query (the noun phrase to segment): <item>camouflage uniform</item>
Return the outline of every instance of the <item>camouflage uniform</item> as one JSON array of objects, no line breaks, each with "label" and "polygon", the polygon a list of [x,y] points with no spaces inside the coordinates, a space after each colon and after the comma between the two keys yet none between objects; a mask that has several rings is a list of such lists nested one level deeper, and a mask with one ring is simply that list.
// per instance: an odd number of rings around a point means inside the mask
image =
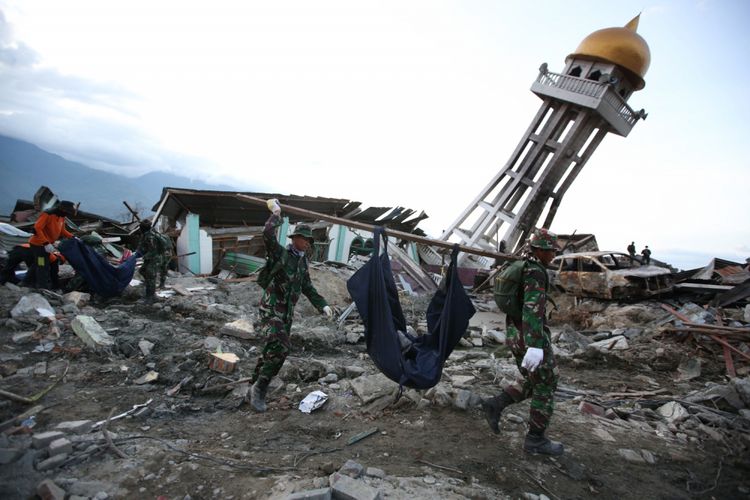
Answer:
[{"label": "camouflage uniform", "polygon": [[172,260],[174,247],[172,240],[167,234],[157,233],[160,238],[163,250],[161,265],[158,271],[159,277],[159,287],[164,288],[166,283],[166,279],[168,275],[168,271],[171,260]]},{"label": "camouflage uniform", "polygon": [[[558,382],[558,372],[553,354],[549,331],[545,324],[545,317],[547,286],[547,275],[543,266],[534,256],[528,256],[523,274],[523,290],[524,298],[521,329],[508,317],[507,322],[506,342],[514,356],[523,380],[506,387],[503,391],[516,403],[531,397],[529,429],[532,432],[543,433],[546,429],[553,412],[554,403],[553,398]],[[541,365],[531,373],[520,365],[528,347],[543,349],[544,355]]]},{"label": "camouflage uniform", "polygon": [[140,269],[140,273],[144,279],[146,288],[145,295],[147,299],[155,297],[157,272],[161,269],[164,256],[160,234],[154,229],[150,229],[142,234],[140,244],[137,251],[143,256],[143,263]]},{"label": "camouflage uniform", "polygon": [[276,230],[281,225],[282,219],[280,215],[271,214],[265,225],[263,235],[268,261],[273,262],[282,261],[284,265],[273,277],[270,284],[265,288],[259,307],[259,312],[261,327],[266,340],[254,370],[253,381],[266,386],[281,368],[290,350],[290,332],[294,314],[294,308],[301,294],[305,295],[317,310],[322,312],[327,303],[314,287],[309,276],[307,259],[305,255],[298,256],[291,247],[283,248],[276,239]]}]

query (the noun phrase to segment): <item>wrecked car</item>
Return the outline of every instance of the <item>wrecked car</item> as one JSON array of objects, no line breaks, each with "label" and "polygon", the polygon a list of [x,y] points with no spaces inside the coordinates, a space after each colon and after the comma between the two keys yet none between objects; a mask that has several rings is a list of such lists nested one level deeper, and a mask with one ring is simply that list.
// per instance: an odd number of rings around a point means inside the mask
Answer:
[{"label": "wrecked car", "polygon": [[552,283],[560,290],[573,295],[609,299],[631,299],[646,298],[671,292],[673,288],[672,274],[669,269],[651,265],[642,265],[625,253],[600,251],[596,252],[572,253],[558,256],[550,263]]}]

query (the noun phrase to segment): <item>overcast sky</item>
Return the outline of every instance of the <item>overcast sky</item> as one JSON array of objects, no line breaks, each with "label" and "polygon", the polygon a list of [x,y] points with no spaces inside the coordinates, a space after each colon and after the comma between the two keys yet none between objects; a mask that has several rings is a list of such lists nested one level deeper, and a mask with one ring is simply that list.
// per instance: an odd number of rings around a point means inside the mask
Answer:
[{"label": "overcast sky", "polygon": [[551,229],[560,233],[595,233],[601,248],[621,250],[634,239],[639,250],[648,244],[654,255],[683,268],[704,265],[712,255],[742,261],[750,255],[748,140],[750,25],[750,2],[735,0],[617,2],[585,1],[310,1],[204,1],[0,0],[0,134],[19,138],[86,165],[133,176],[152,170],[165,170],[205,180],[235,184],[253,190],[353,199],[375,206],[399,205],[426,211],[430,217],[419,226],[435,237],[451,223],[504,165],[542,102],[528,90],[543,61],[553,71],[561,71],[566,58],[591,31],[623,25],[642,10],[639,31],[650,46],[652,58],[645,89],[632,95],[628,104],[649,113],[627,137],[607,136],[565,196]]}]

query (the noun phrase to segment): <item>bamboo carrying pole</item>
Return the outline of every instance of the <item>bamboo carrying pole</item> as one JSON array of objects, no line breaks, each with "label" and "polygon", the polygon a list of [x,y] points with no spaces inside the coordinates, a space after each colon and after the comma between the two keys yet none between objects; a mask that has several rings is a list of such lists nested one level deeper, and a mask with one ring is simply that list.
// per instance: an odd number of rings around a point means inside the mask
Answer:
[{"label": "bamboo carrying pole", "polygon": [[[289,213],[313,219],[317,219],[353,228],[374,232],[376,226],[324,214],[287,205],[282,205],[282,209]],[[412,234],[387,228],[384,228],[384,233],[388,236],[408,241],[419,243],[430,246],[434,246],[452,250],[454,246],[453,243],[427,238]],[[505,260],[516,260],[520,257],[508,254],[492,252],[462,245],[459,245],[459,250],[466,253],[498,259]],[[239,199],[258,205],[266,206],[267,201],[259,198],[237,193],[235,196]]]}]

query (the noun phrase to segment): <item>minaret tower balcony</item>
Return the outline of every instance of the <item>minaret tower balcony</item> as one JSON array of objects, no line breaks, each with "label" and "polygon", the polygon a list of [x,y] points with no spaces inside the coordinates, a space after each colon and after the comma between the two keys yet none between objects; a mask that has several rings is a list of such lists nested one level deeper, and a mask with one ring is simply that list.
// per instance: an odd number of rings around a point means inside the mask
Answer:
[{"label": "minaret tower balcony", "polygon": [[624,137],[628,135],[637,121],[647,116],[643,110],[635,112],[617,92],[614,86],[608,82],[599,82],[573,76],[550,72],[546,68],[546,64],[543,64],[537,77],[531,87],[531,91],[541,98],[550,97],[556,100],[560,100],[595,110],[612,127],[610,131]]}]

